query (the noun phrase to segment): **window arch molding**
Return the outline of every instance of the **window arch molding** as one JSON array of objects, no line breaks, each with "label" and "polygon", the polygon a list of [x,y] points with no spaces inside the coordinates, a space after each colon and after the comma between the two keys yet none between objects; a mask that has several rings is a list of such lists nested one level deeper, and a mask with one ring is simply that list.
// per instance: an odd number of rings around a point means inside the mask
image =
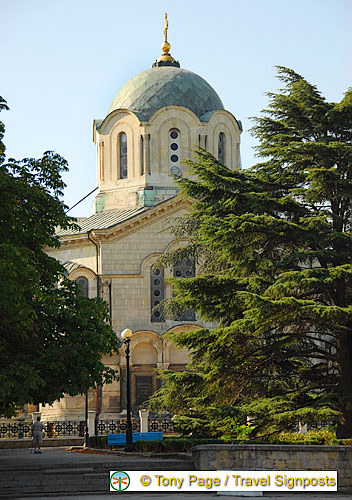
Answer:
[{"label": "window arch molding", "polygon": [[[179,131],[181,139],[178,150],[180,160],[185,159],[190,159],[193,142],[192,135],[194,128],[196,125],[194,118],[187,114],[186,110],[182,109],[178,109],[180,116],[176,118],[170,114],[173,110],[167,110],[157,117],[153,120],[153,125],[159,129],[157,140],[158,151],[160,151],[159,164],[160,171],[170,173],[170,169],[175,163],[170,161],[171,151],[170,147],[172,142],[169,134],[172,129],[175,129]],[[182,164],[180,161],[180,173],[182,173]]]},{"label": "window arch molding", "polygon": [[[208,151],[212,152],[213,156],[217,159],[226,166],[231,167],[233,158],[235,153],[233,150],[234,146],[233,138],[231,134],[232,128],[228,126],[228,124],[221,120],[215,123],[213,121],[211,129],[212,130],[211,135],[207,138],[211,140],[208,144]],[[225,138],[225,142],[224,161],[222,162],[219,159],[219,139],[221,133]]]},{"label": "window arch molding", "polygon": [[77,281],[77,279],[82,278],[86,279],[88,283],[88,293],[87,297],[94,296],[95,298],[96,294],[96,283],[97,277],[94,271],[90,269],[80,265],[77,265],[79,266],[68,274],[68,278],[73,281]]},{"label": "window arch molding", "polygon": [[[107,169],[110,171],[107,177],[116,181],[125,180],[124,178],[120,178],[120,148],[119,143],[121,134],[125,133],[127,137],[127,160],[128,178],[135,175],[135,171],[133,169],[135,154],[134,147],[136,135],[134,126],[133,126],[124,119],[123,119],[115,124],[110,132],[108,141],[106,141],[106,153],[108,147],[110,152],[110,160],[107,160]],[[106,158],[108,158],[109,154],[105,154]],[[137,138],[139,141],[139,133]]]}]

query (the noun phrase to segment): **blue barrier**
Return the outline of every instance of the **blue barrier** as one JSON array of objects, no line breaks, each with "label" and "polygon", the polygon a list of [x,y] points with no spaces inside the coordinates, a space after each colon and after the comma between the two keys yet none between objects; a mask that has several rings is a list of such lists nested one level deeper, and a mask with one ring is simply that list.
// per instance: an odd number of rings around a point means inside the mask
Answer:
[{"label": "blue barrier", "polygon": [[[163,432],[145,432],[141,433],[132,433],[132,442],[142,441],[146,441],[163,440]],[[108,434],[107,444],[110,446],[117,445],[122,445],[126,444],[126,433],[120,433],[118,434]]]}]

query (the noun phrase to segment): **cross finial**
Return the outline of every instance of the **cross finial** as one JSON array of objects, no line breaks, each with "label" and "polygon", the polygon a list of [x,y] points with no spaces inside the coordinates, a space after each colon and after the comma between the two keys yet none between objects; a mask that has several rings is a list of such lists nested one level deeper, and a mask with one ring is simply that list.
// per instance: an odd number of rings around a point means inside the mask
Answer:
[{"label": "cross finial", "polygon": [[165,42],[167,42],[167,34],[168,26],[167,13],[165,13],[164,16],[165,21],[164,26],[163,32],[165,36]]},{"label": "cross finial", "polygon": [[153,67],[165,66],[169,66],[180,67],[179,62],[177,61],[171,56],[170,51],[171,46],[168,41],[167,38],[168,24],[167,13],[165,13],[164,16],[164,26],[163,31],[165,39],[162,45],[162,55],[157,59],[153,65]]}]

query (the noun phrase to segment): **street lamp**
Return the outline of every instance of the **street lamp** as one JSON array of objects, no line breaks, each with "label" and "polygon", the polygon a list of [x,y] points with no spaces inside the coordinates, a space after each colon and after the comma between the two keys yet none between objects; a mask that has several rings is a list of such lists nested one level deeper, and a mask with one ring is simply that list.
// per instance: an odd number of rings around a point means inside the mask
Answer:
[{"label": "street lamp", "polygon": [[130,343],[132,335],[132,331],[128,328],[127,328],[122,331],[121,336],[125,345],[126,365],[126,385],[127,407],[127,411],[126,434],[126,444],[125,451],[131,451],[133,448],[132,432],[131,411],[131,402],[130,379],[130,369],[129,365],[130,353]]}]

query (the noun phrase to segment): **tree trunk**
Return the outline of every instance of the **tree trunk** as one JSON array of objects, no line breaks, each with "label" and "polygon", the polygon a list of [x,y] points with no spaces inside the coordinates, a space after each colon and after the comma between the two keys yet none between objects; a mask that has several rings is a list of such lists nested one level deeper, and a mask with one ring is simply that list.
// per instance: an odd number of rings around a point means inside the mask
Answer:
[{"label": "tree trunk", "polygon": [[352,328],[349,333],[344,334],[340,341],[339,363],[340,373],[340,391],[342,415],[340,417],[337,427],[337,437],[341,439],[344,438],[352,438]]}]

